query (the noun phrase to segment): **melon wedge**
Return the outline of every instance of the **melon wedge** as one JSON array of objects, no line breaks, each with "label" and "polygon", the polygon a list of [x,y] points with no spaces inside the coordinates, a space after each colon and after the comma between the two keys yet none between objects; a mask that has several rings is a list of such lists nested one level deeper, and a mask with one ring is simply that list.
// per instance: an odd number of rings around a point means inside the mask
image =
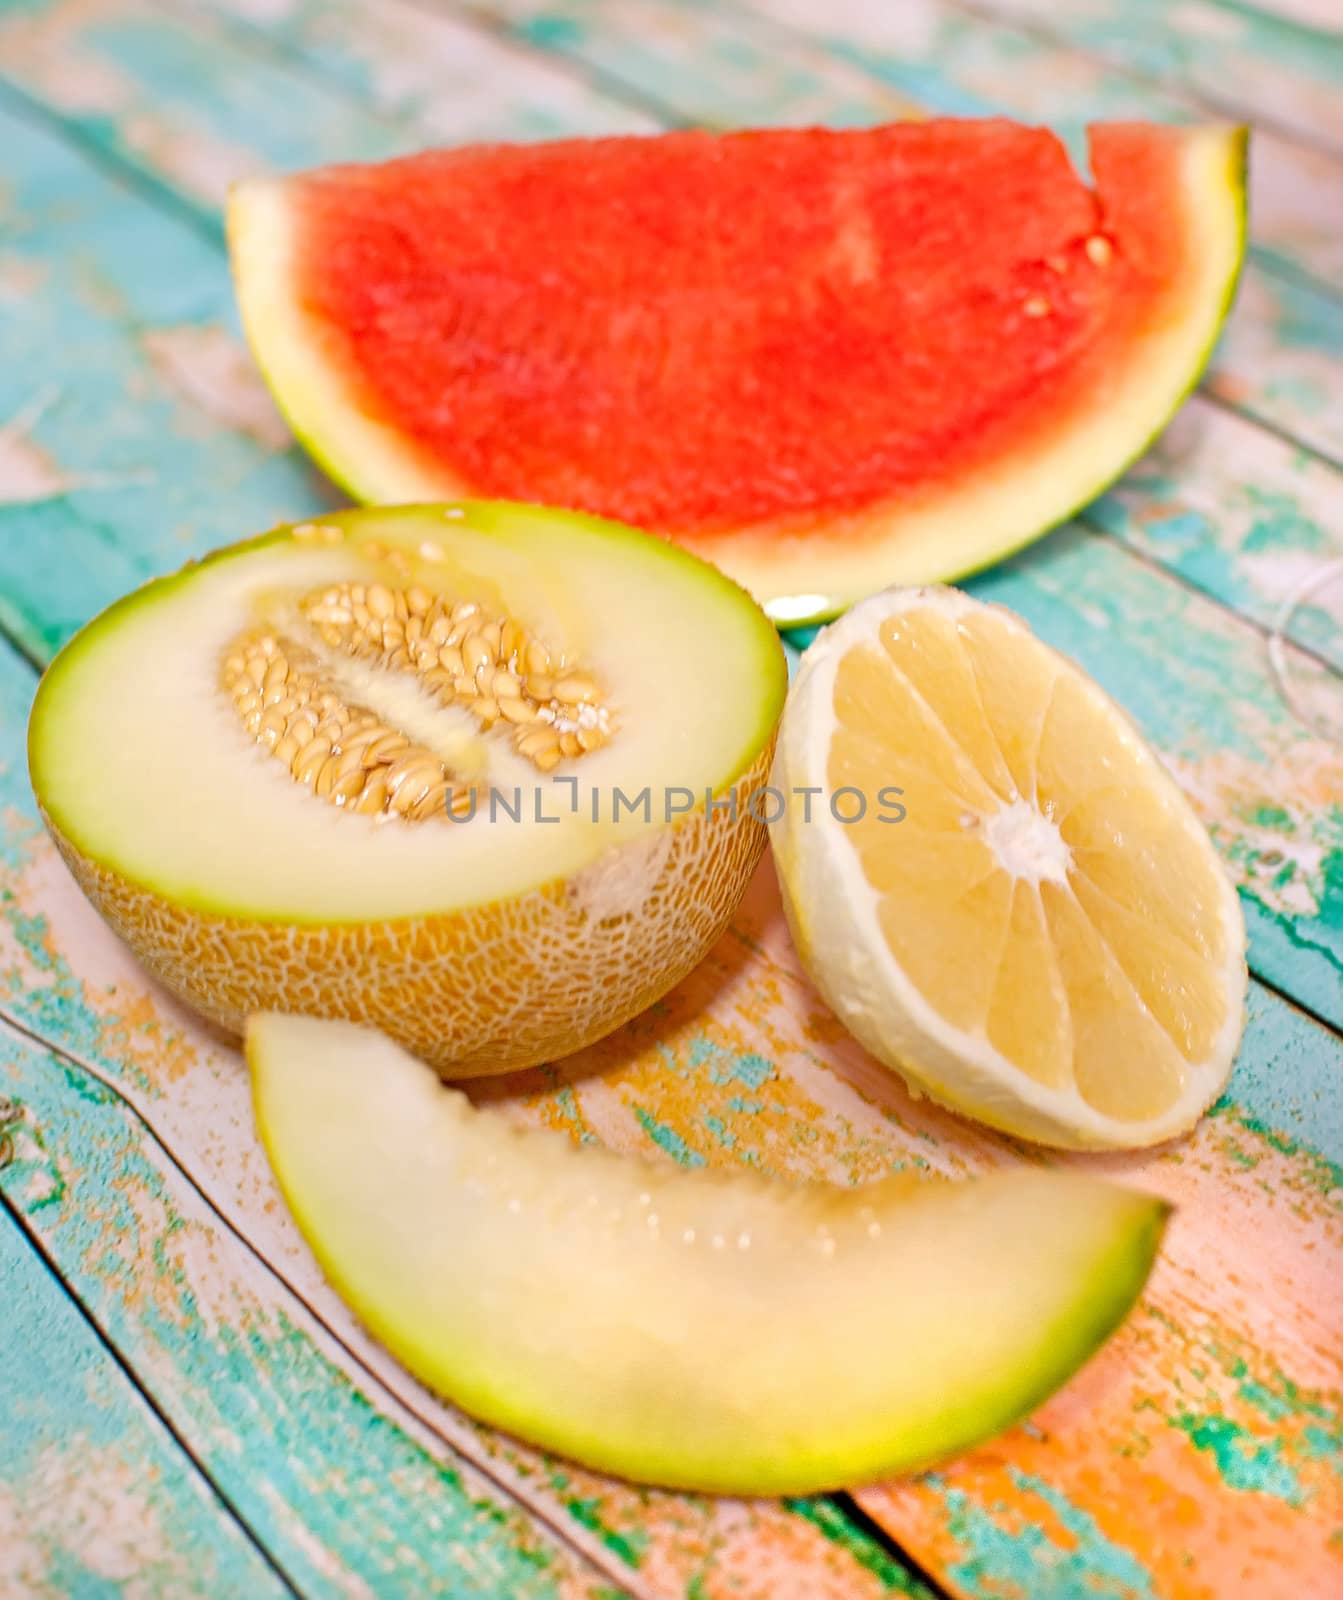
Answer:
[{"label": "melon wedge", "polygon": [[662,1485],[737,1493],[811,1492],[911,1470],[971,1445],[1024,1415],[1069,1377],[1125,1317],[1148,1277],[1168,1211],[1162,1201],[1085,1177],[1022,1169],[961,1184],[896,1177],[855,1189],[783,1184],[747,1171],[687,1171],[588,1147],[481,1112],[387,1039],[351,1026],[267,1014],[248,1019],[247,1042],[258,1127],[286,1201],[332,1283],[375,1335],[421,1379],[477,1417],[597,1468]]},{"label": "melon wedge", "polygon": [[647,1006],[696,963],[729,918],[765,845],[764,828],[743,802],[767,772],[787,674],[776,631],[750,598],[711,567],[658,539],[590,518],[514,506],[467,504],[341,513],[223,550],[116,603],[62,650],[42,680],[29,724],[32,783],[55,841],[88,897],[152,972],[204,1015],[236,1034],[248,1012],[265,1006],[382,1026],[437,1066],[458,1075],[504,1071],[574,1050]]},{"label": "melon wedge", "polygon": [[1104,124],[1090,130],[1090,189],[1051,132],[1000,121],[933,121],[856,131],[791,130],[478,147],[239,185],[229,199],[228,228],[239,303],[254,353],[299,437],[335,479],[364,501],[400,501],[477,494],[537,501],[615,516],[688,545],[740,580],[781,624],[822,619],[881,586],[957,577],[995,560],[1059,522],[1110,483],[1164,425],[1205,365],[1230,302],[1244,247],[1245,132],[1234,128]]}]

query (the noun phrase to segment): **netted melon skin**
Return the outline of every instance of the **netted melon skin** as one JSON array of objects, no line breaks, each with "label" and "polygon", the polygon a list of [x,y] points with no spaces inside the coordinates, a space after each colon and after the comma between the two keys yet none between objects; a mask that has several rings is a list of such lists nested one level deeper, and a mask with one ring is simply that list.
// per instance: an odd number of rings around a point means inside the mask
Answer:
[{"label": "netted melon skin", "polygon": [[248,1013],[270,1010],[340,1019],[381,1029],[448,1078],[477,1077],[521,1069],[571,1053],[612,1031],[668,991],[695,966],[726,927],[766,847],[767,831],[747,803],[768,777],[775,744],[773,735],[735,785],[736,821],[725,808],[729,789],[718,795],[712,814],[701,806],[673,824],[614,847],[581,873],[511,899],[423,918],[339,925],[297,925],[224,917],[177,903],[96,863],[45,818],[59,851],[85,895],[146,968],[178,998],[231,1035],[240,1035]]}]

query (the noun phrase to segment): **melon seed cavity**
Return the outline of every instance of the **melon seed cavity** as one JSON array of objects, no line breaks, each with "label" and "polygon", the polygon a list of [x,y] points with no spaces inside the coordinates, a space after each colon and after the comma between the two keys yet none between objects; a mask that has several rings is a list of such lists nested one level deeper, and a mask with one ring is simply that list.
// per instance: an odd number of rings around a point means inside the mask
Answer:
[{"label": "melon seed cavity", "polygon": [[[343,582],[312,591],[298,601],[298,612],[325,646],[385,671],[410,675],[439,704],[468,710],[483,729],[507,728],[513,748],[542,772],[602,747],[612,735],[611,715],[594,677],[551,651],[516,621],[469,599],[453,599],[414,585],[403,587]],[[348,703],[329,681],[313,651],[273,630],[253,630],[236,637],[224,653],[220,680],[247,732],[283,761],[295,780],[329,803],[365,814],[419,821],[437,815],[471,813],[474,787],[455,776],[440,757],[365,707]]]}]

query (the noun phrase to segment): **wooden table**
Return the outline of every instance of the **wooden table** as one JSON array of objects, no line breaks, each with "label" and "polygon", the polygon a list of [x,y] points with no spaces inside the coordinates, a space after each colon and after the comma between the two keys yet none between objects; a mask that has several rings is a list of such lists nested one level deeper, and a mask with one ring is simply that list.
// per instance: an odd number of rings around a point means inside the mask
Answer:
[{"label": "wooden table", "polygon": [[[716,5],[649,0],[32,0],[0,6],[0,1087],[0,1595],[473,1596],[988,1596],[1022,1600],[1343,1596],[1339,1370],[1343,1333],[1343,743],[1343,577],[1280,624],[1294,597],[1343,553],[1343,44],[1337,0],[1276,0],[1277,12],[1231,0],[742,0]],[[22,737],[38,670],[76,626],[122,591],[210,546],[335,503],[278,421],[237,335],[219,220],[225,185],[239,175],[466,139],[811,120],[841,124],[993,109],[1078,131],[1088,117],[1233,115],[1255,123],[1251,248],[1239,304],[1209,377],[1152,454],[1075,522],[969,587],[1012,606],[1095,674],[1134,714],[1192,796],[1240,886],[1251,935],[1250,1025],[1229,1092],[1188,1142],[1154,1156],[1089,1162],[1177,1198],[1181,1207],[1147,1297],[1113,1345],[1025,1427],[922,1479],[813,1500],[745,1503],[641,1491],[541,1456],[435,1402],[368,1340],[325,1285],[279,1202],[254,1141],[242,1063],[150,984],[76,894],[40,828],[26,778]],[[910,1162],[951,1173],[1040,1156],[914,1102],[840,1031],[796,969],[767,868],[709,963],[649,1017],[582,1057],[487,1090],[512,1115],[678,1160],[859,1180]]]}]

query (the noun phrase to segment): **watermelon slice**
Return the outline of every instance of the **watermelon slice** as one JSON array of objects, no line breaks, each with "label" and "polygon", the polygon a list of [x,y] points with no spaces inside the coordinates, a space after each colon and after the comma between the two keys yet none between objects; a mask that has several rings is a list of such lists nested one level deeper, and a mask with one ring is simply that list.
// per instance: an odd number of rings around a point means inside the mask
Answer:
[{"label": "watermelon slice", "polygon": [[313,455],[359,499],[388,502],[482,496],[536,501],[618,517],[687,544],[740,580],[781,623],[821,620],[882,585],[962,576],[1037,537],[1106,487],[1167,421],[1206,363],[1232,295],[1244,244],[1244,130],[1107,123],[1090,129],[1090,188],[1053,133],[1000,121],[928,121],[845,132],[801,130],[475,147],[240,185],[229,200],[229,237],[246,332],[280,404]]}]

